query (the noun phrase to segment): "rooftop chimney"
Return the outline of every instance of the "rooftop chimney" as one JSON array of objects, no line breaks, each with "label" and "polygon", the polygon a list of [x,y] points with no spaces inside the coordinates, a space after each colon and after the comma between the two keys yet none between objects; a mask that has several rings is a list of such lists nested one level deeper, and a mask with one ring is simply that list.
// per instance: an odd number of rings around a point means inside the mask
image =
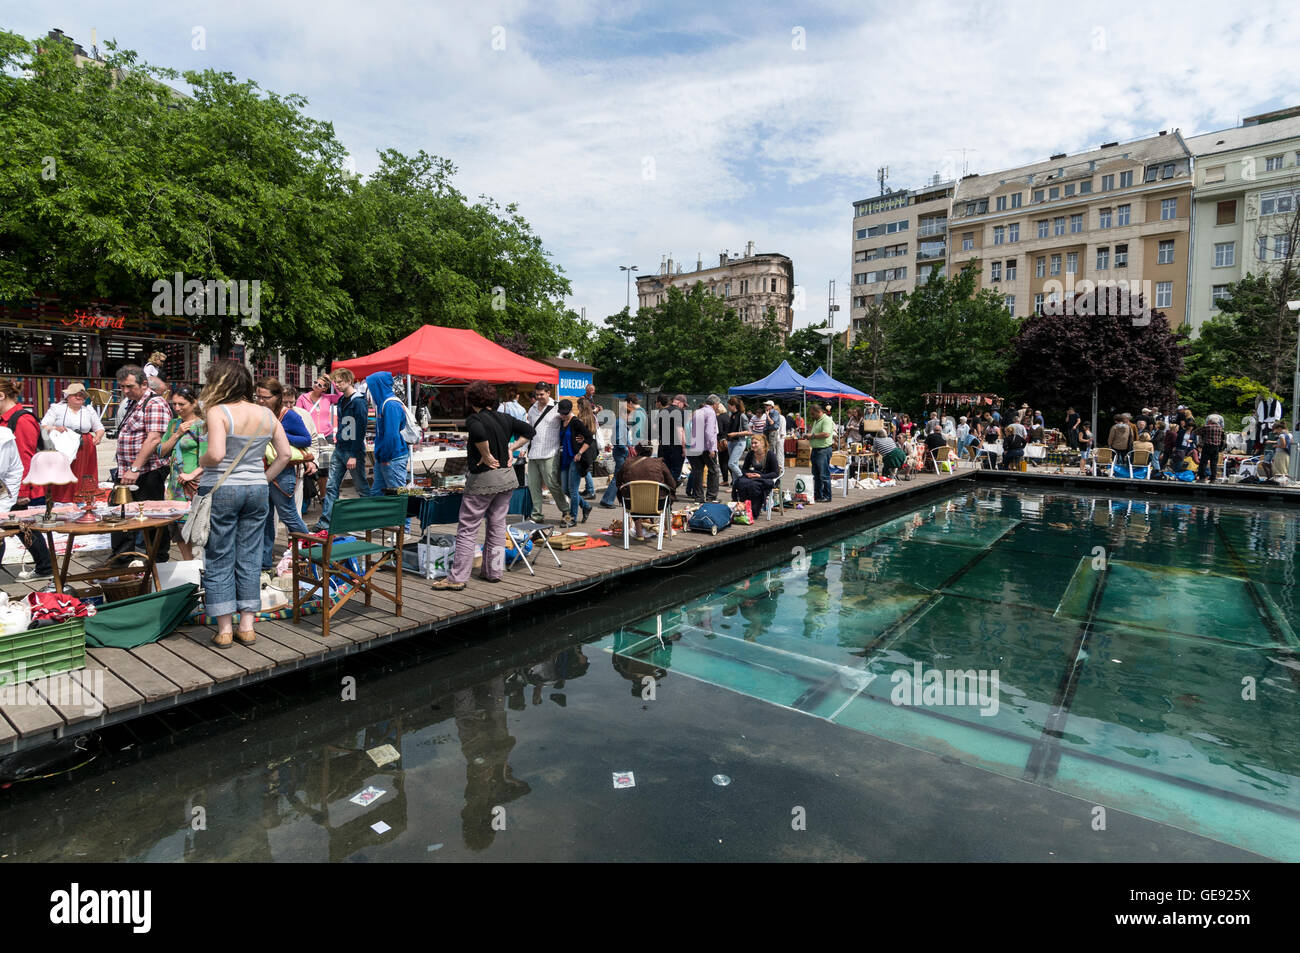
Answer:
[{"label": "rooftop chimney", "polygon": [[674,263],[672,258],[670,256],[667,260],[667,274],[672,275],[674,272],[673,267]]},{"label": "rooftop chimney", "polygon": [[725,250],[719,254],[719,266],[725,266],[727,263],[728,252]]},{"label": "rooftop chimney", "polygon": [[746,245],[745,256],[746,258],[754,256],[754,241],[748,241]]},{"label": "rooftop chimney", "polygon": [[695,270],[698,272],[702,270],[702,253],[697,251],[697,261]]}]

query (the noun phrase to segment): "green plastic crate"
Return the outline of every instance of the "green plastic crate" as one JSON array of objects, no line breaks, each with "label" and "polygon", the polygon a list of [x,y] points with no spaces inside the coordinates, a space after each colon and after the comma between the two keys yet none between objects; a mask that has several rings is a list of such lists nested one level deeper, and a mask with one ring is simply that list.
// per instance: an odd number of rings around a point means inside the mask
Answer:
[{"label": "green plastic crate", "polygon": [[0,637],[0,686],[19,680],[19,667],[21,664],[21,680],[85,668],[85,620],[79,618],[51,626],[45,626]]}]

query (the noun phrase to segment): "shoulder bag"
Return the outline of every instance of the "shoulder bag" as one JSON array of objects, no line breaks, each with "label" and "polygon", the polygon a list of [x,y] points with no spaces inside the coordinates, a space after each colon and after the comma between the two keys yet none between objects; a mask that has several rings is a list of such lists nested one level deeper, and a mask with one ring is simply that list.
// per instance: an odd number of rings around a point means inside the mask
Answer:
[{"label": "shoulder bag", "polygon": [[[182,538],[193,546],[203,548],[208,540],[210,527],[210,514],[213,496],[238,465],[256,438],[263,436],[260,432],[246,441],[245,445],[216,483],[210,492],[197,496],[194,500],[182,531]],[[269,433],[273,434],[274,422]]]}]

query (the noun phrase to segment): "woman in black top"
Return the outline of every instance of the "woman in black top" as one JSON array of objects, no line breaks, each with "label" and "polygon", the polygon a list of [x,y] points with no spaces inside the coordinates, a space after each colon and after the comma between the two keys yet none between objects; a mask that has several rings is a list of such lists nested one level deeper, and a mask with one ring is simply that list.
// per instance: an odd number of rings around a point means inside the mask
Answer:
[{"label": "woman in black top", "polygon": [[561,523],[563,527],[575,525],[577,521],[578,507],[582,507],[582,522],[586,521],[592,509],[592,504],[581,497],[580,491],[582,480],[590,471],[598,456],[598,447],[595,433],[597,423],[590,403],[580,400],[579,413],[574,413],[571,401],[564,399],[556,407],[564,426],[560,433],[561,461],[561,482],[570,499],[570,512]]},{"label": "woman in black top", "polygon": [[473,412],[467,419],[467,462],[468,474],[460,511],[452,568],[447,577],[436,582],[432,588],[443,590],[465,589],[473,564],[479,526],[486,520],[481,580],[491,583],[500,582],[504,569],[504,548],[506,540],[506,516],[512,494],[519,487],[511,462],[512,452],[534,436],[534,428],[526,422],[495,411],[498,401],[496,386],[479,380],[467,387],[466,398]]},{"label": "woman in black top", "polygon": [[751,446],[741,466],[742,476],[733,480],[732,497],[734,502],[749,501],[754,515],[762,508],[780,473],[780,468],[776,453],[769,449],[765,437],[756,434],[751,440]]}]

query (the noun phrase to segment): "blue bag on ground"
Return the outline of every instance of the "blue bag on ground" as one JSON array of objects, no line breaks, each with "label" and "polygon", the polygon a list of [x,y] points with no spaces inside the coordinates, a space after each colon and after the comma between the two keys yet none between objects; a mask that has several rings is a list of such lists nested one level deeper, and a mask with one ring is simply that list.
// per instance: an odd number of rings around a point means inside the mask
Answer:
[{"label": "blue bag on ground", "polygon": [[690,530],[714,533],[729,526],[732,520],[732,511],[727,505],[720,503],[702,503],[690,517],[687,524]]}]

